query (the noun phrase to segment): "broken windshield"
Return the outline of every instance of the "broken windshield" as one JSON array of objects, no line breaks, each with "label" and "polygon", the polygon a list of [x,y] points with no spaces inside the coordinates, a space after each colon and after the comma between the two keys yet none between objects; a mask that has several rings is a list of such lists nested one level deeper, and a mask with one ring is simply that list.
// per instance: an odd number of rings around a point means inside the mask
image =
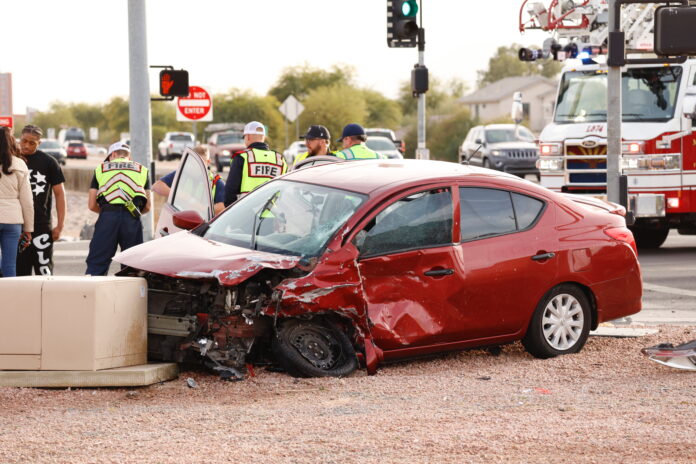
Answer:
[{"label": "broken windshield", "polygon": [[[653,68],[633,68],[622,72],[622,118],[624,122],[654,121],[666,121],[673,118],[682,69],[681,67],[667,67]],[[598,69],[597,71],[571,71],[563,74],[556,107],[554,123],[605,122],[607,118],[607,73]]]},{"label": "broken windshield", "polygon": [[213,221],[205,232],[204,237],[216,241],[246,248],[296,256],[311,257],[319,255],[333,235],[355,212],[367,197],[362,194],[320,186],[282,180],[267,183],[239,201]]}]

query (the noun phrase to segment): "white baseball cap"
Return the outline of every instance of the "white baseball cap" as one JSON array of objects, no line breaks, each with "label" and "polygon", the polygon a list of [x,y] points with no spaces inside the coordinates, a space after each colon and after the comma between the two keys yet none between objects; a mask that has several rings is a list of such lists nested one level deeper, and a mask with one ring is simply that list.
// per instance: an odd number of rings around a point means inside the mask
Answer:
[{"label": "white baseball cap", "polygon": [[266,135],[265,127],[261,123],[256,121],[252,121],[247,124],[244,128],[243,135]]},{"label": "white baseball cap", "polygon": [[118,150],[122,150],[126,151],[130,153],[130,147],[124,142],[119,141],[114,143],[110,145],[108,151],[108,155],[110,155],[114,152]]}]

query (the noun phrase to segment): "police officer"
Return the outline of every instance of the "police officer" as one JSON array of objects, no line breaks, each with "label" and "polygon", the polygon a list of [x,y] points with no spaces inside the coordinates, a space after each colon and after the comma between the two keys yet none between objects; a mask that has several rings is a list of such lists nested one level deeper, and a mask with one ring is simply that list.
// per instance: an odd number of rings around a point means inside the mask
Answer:
[{"label": "police officer", "polygon": [[343,150],[336,154],[337,157],[348,160],[373,159],[380,159],[385,157],[365,146],[365,142],[367,138],[364,128],[358,124],[352,123],[344,127],[341,138],[339,140],[343,146]]},{"label": "police officer", "polygon": [[270,149],[265,142],[266,129],[260,122],[252,121],[245,126],[243,134],[247,149],[234,154],[225,188],[225,199],[223,203],[227,206],[236,201],[238,197],[244,195],[273,178],[286,172],[287,166],[282,154]]},{"label": "police officer", "polygon": [[294,165],[310,156],[322,156],[331,155],[335,156],[335,153],[330,151],[330,134],[327,128],[321,125],[311,125],[304,137],[308,151],[297,156],[292,164]]},{"label": "police officer", "polygon": [[149,211],[151,205],[149,187],[149,174],[147,168],[130,159],[130,147],[122,142],[116,142],[109,147],[108,155],[104,162],[97,167],[90,187],[88,205],[89,209],[99,214],[95,227],[94,234],[89,246],[86,275],[106,275],[118,245],[122,251],[143,242],[143,230],[140,216]]}]

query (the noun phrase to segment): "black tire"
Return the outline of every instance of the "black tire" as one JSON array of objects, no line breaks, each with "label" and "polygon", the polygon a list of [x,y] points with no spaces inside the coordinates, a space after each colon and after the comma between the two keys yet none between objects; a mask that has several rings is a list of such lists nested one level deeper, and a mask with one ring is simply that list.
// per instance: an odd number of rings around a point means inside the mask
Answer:
[{"label": "black tire", "polygon": [[658,249],[665,241],[669,233],[669,227],[662,227],[656,229],[636,228],[632,230],[638,248],[647,249]]},{"label": "black tire", "polygon": [[484,158],[482,164],[483,168],[490,169],[492,169],[490,162],[488,159],[489,158]]},{"label": "black tire", "polygon": [[279,324],[276,335],[273,339],[272,350],[276,359],[288,373],[294,377],[341,377],[346,376],[353,372],[358,366],[356,354],[349,338],[345,333],[330,322],[318,319],[309,320],[287,319]]},{"label": "black tire", "polygon": [[[591,308],[587,297],[582,290],[571,284],[562,284],[550,290],[541,300],[537,306],[525,336],[522,341],[525,348],[529,353],[538,358],[544,359],[566,354],[579,352],[587,341],[591,324]],[[553,320],[557,317],[563,318],[559,323]]]}]

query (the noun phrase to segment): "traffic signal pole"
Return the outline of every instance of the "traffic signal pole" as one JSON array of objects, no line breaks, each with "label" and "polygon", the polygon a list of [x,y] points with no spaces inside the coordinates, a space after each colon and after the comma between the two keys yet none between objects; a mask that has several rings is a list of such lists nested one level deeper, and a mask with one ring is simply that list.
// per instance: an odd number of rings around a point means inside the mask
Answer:
[{"label": "traffic signal pole", "polygon": [[[417,111],[417,117],[418,121],[417,126],[417,147],[415,155],[416,159],[429,159],[429,151],[426,147],[426,94],[424,92],[418,94]],[[424,67],[424,51],[425,47],[424,30],[421,26],[418,32],[418,63],[419,67]],[[421,10],[421,25],[422,27],[422,8]]]},{"label": "traffic signal pole", "polygon": [[[146,15],[145,0],[128,0],[129,59],[129,82],[130,86],[129,103],[129,127],[131,139],[131,156],[133,160],[147,167],[151,167],[152,155],[152,141],[149,79],[148,72]],[[150,212],[140,217],[143,224],[143,239],[147,241],[153,239],[154,222],[153,207]]]},{"label": "traffic signal pole", "polygon": [[[619,60],[613,55],[617,50],[614,40],[624,41],[623,34],[617,34],[620,30],[620,14],[615,7],[616,0],[609,0],[609,53],[612,59],[608,59],[607,92],[607,172],[606,176],[607,188],[607,200],[616,203],[620,203],[620,190],[619,186],[620,162],[622,155],[621,133],[622,127],[621,65]],[[623,50],[621,50],[622,57],[623,59]]]}]

